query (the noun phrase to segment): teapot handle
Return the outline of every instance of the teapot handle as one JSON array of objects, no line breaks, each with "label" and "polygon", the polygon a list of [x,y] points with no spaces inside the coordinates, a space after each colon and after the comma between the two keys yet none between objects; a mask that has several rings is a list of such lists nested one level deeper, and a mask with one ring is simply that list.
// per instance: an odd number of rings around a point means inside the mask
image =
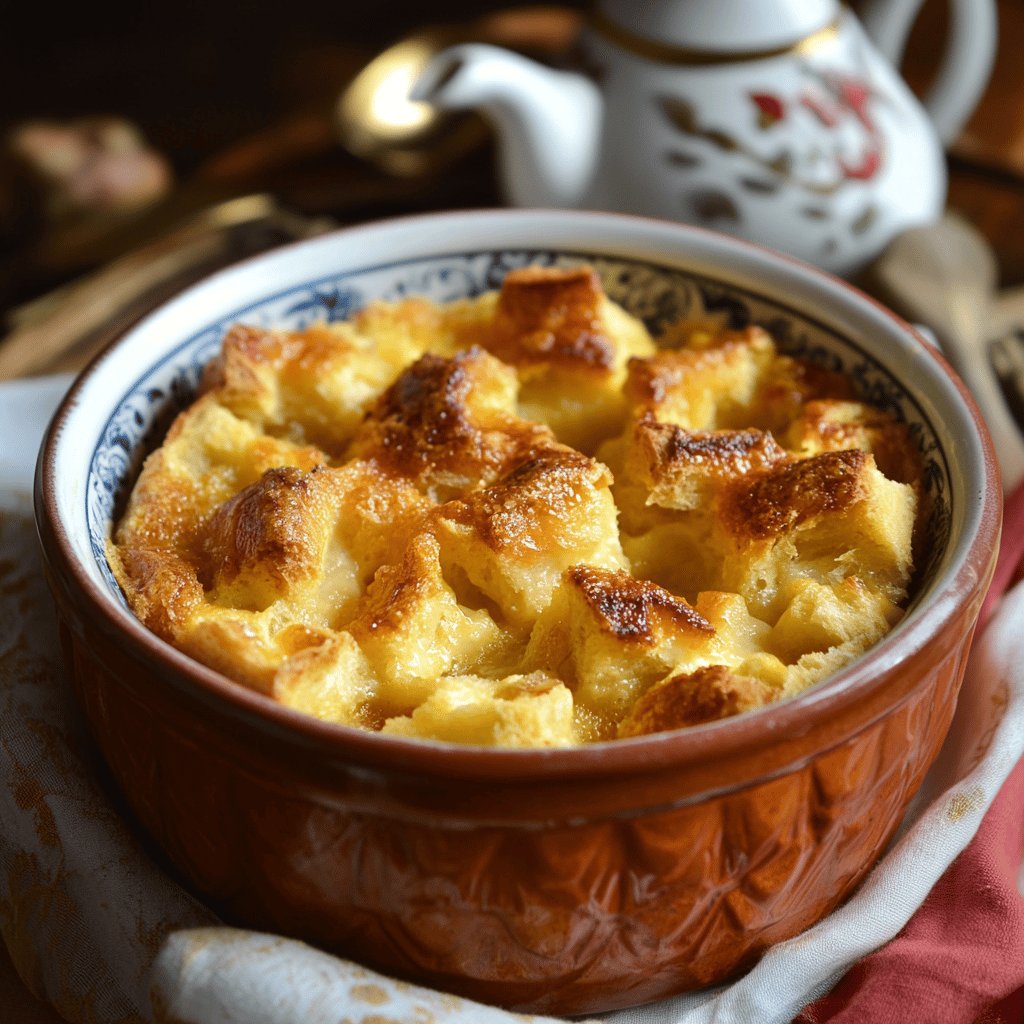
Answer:
[{"label": "teapot handle", "polygon": [[[950,37],[934,84],[924,99],[924,104],[943,143],[950,143],[955,139],[973,111],[986,85],[994,62],[997,37],[997,15],[995,0],[949,0],[951,19]],[[923,0],[867,0],[859,10],[860,19],[876,47],[896,67],[900,63],[909,33]]]}]

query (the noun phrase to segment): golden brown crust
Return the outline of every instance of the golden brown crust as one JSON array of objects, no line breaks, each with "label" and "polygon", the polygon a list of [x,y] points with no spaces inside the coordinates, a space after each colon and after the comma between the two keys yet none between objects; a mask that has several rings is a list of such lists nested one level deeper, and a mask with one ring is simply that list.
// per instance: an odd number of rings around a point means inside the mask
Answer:
[{"label": "golden brown crust", "polygon": [[754,326],[741,331],[723,331],[711,336],[702,334],[700,345],[669,350],[649,359],[631,359],[625,393],[636,411],[692,429],[755,428],[781,434],[807,403],[819,399],[842,401],[853,397],[851,382],[836,372],[777,353],[774,342],[764,329]]},{"label": "golden brown crust", "polygon": [[114,549],[110,562],[121,587],[130,598],[133,610],[146,626],[164,639],[174,643],[195,612],[202,605],[204,595],[194,567],[175,554],[139,547],[123,547]]},{"label": "golden brown crust", "polygon": [[328,507],[337,496],[333,471],[321,466],[307,473],[295,467],[279,467],[267,471],[262,477],[219,508],[204,526],[198,569],[210,587],[219,588],[236,583],[243,576],[252,578],[251,589],[283,595],[297,582],[314,577],[320,567]]},{"label": "golden brown crust", "polygon": [[589,503],[589,498],[593,491],[609,487],[611,478],[606,468],[594,460],[568,449],[554,449],[540,453],[524,462],[502,479],[488,487],[446,504],[439,512],[443,518],[471,528],[488,547],[513,559],[528,558],[545,550],[548,538],[559,531],[562,525],[577,518]]},{"label": "golden brown crust", "polygon": [[491,482],[538,451],[557,444],[551,430],[515,416],[515,379],[508,369],[477,346],[448,359],[429,354],[420,358],[389,387],[369,411],[353,442],[350,455],[373,458],[388,471],[417,481],[427,490],[440,488],[443,495]]},{"label": "golden brown crust", "polygon": [[727,481],[770,469],[787,459],[787,454],[770,433],[753,428],[742,430],[702,431],[687,430],[674,424],[660,423],[648,414],[638,422],[634,431],[634,442],[641,464],[639,471],[647,484],[651,502],[663,506],[690,507],[707,498],[711,489]]},{"label": "golden brown crust", "polygon": [[396,563],[379,568],[345,629],[360,646],[383,685],[378,689],[378,703],[383,717],[407,713],[426,700],[441,678],[486,663],[488,652],[502,643],[501,633],[486,611],[463,607],[442,573],[438,540],[432,533],[420,533],[413,538]]},{"label": "golden brown crust", "polygon": [[735,536],[761,539],[779,536],[815,516],[847,510],[864,498],[864,471],[874,463],[870,454],[857,450],[824,453],[808,459],[789,462],[756,475],[753,479],[738,481],[726,492],[719,509],[724,528]]},{"label": "golden brown crust", "polygon": [[855,397],[851,381],[844,375],[806,361],[777,354],[761,383],[752,415],[762,428],[782,434],[792,420],[800,415],[802,409],[809,403],[817,400],[844,401]]},{"label": "golden brown crust", "polygon": [[335,538],[349,550],[359,567],[360,581],[364,586],[380,566],[392,561],[423,528],[428,514],[435,505],[429,498],[421,494],[412,482],[384,471],[376,461],[352,459],[336,470],[341,494],[336,511]]},{"label": "golden brown crust", "polygon": [[689,431],[672,424],[660,424],[652,420],[645,420],[641,426],[651,457],[652,479],[658,479],[670,474],[673,469],[698,465],[717,476],[744,475],[756,469],[766,469],[784,457],[784,452],[771,435],[755,428],[727,431]]},{"label": "golden brown crust", "polygon": [[394,734],[509,746],[556,746],[682,727],[739,713],[801,689],[846,663],[898,621],[912,567],[910,539],[921,484],[920,460],[907,428],[853,397],[848,379],[779,354],[766,331],[670,331],[671,351],[657,351],[644,325],[607,300],[592,269],[529,268],[509,274],[501,291],[440,307],[420,298],[369,305],[351,321],[288,333],[238,325],[205,375],[203,394],[172,426],[162,447],[147,461],[110,548],[110,563],[133,608],[149,627],[203,663],[308,714]]},{"label": "golden brown crust", "polygon": [[378,570],[361,603],[356,616],[348,625],[348,630],[357,640],[398,630],[409,615],[438,589],[441,580],[430,570],[437,559],[438,550],[436,541],[428,535],[419,535],[408,547],[399,563],[382,567]]},{"label": "golden brown crust", "polygon": [[204,369],[201,392],[218,391],[229,397],[257,394],[264,386],[259,373],[259,364],[267,364],[270,369],[275,369],[282,355],[287,336],[242,324],[235,324],[229,328],[223,339],[220,352]]},{"label": "golden brown crust", "polygon": [[615,364],[615,345],[608,336],[601,318],[601,308],[604,296],[600,281],[592,269],[585,267],[568,270],[557,268],[527,267],[511,271],[506,277],[501,288],[494,338],[490,346],[495,355],[512,365],[519,366],[539,363],[569,366],[581,371],[607,373]]},{"label": "golden brown crust", "polygon": [[[713,343],[705,347],[664,351],[646,359],[630,359],[625,389],[627,397],[635,408],[656,412],[661,407],[681,404],[687,408],[696,404],[691,397],[693,392],[708,391],[704,398],[714,402],[731,399],[735,402],[750,400],[758,377],[774,355],[774,344],[762,328],[751,327],[744,331],[724,331],[715,337]],[[713,424],[692,422],[683,424],[695,428],[707,427]]]},{"label": "golden brown crust", "polygon": [[270,378],[281,382],[315,381],[352,349],[345,336],[321,324],[313,325],[303,330],[290,332],[272,331],[248,325],[235,324],[226,333],[219,356],[208,365],[204,374],[204,390],[220,390],[226,399],[253,393],[263,388]]},{"label": "golden brown crust", "polygon": [[195,531],[202,517],[204,502],[200,482],[181,476],[162,475],[159,486],[137,487],[134,493],[134,514],[122,521],[117,532],[118,543],[126,550],[162,550],[172,552],[183,558],[194,558],[199,541]]},{"label": "golden brown crust", "polygon": [[773,698],[772,690],[759,679],[736,675],[723,665],[708,665],[686,674],[673,676],[648,690],[638,698],[628,715],[619,725],[618,735],[624,738],[688,727],[733,716],[762,706]]},{"label": "golden brown crust", "polygon": [[241,417],[248,419],[270,435],[298,442],[315,444],[333,457],[344,449],[369,402],[388,384],[406,362],[406,352],[393,353],[356,333],[350,324],[320,324],[295,332],[270,331],[237,325],[228,332],[220,357],[208,369],[203,383],[207,394]]},{"label": "golden brown crust", "polygon": [[610,634],[618,640],[654,644],[660,639],[652,621],[656,618],[667,620],[677,627],[708,635],[715,631],[710,623],[686,602],[647,580],[639,580],[625,572],[618,572],[583,565],[571,567],[566,573],[566,580],[577,589],[599,622],[601,630]]},{"label": "golden brown crust", "polygon": [[915,486],[923,478],[921,456],[905,424],[867,404],[849,399],[816,399],[807,402],[791,422],[787,435],[787,442],[793,449],[811,454],[822,451],[860,450],[872,453],[879,469],[887,478]]}]

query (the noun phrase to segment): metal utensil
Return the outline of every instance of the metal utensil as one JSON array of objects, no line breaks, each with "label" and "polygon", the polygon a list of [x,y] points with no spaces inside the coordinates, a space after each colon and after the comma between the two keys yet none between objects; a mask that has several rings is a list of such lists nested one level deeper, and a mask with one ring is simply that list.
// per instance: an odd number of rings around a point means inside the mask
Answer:
[{"label": "metal utensil", "polygon": [[872,267],[865,280],[866,286],[908,319],[925,324],[934,334],[940,346],[977,401],[994,441],[1006,491],[1024,478],[1024,438],[1008,408],[988,351],[990,314],[998,279],[995,257],[984,237],[962,218],[950,213],[937,223],[907,231],[895,239]]},{"label": "metal utensil", "polygon": [[1024,433],[1024,288],[1018,287],[1001,293],[997,300],[992,328],[989,333],[989,356],[1008,407],[1020,430]]},{"label": "metal utensil", "polygon": [[281,209],[269,195],[250,195],[220,203],[192,216],[177,227],[91,273],[12,312],[7,319],[13,329],[0,344],[0,380],[80,368],[103,345],[151,309],[202,276],[235,261],[280,244],[322,232],[335,225],[331,219],[300,216]]},{"label": "metal utensil", "polygon": [[335,106],[335,121],[341,142],[352,153],[375,164],[388,173],[403,177],[412,177],[430,173],[480,145],[488,135],[484,123],[474,115],[450,116],[434,109],[429,104],[416,102],[409,97],[413,84],[432,57],[462,36],[451,31],[439,28],[410,36],[387,48],[369,63],[342,92]]}]

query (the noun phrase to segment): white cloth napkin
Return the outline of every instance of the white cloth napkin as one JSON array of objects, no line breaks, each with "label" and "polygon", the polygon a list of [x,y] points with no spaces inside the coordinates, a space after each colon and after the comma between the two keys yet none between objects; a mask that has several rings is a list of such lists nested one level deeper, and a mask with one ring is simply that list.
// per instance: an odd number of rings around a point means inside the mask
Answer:
[{"label": "white cloth napkin", "polygon": [[[32,458],[48,414],[68,381],[52,378],[0,387],[0,931],[22,979],[73,1024],[124,1024],[129,1021],[207,1024],[370,1024],[378,1020],[448,1024],[514,1024],[522,1016],[395,981],[292,940],[227,927],[158,868],[112,803],[63,677],[51,604],[41,575],[28,498]],[[831,987],[853,963],[897,934],[957,854],[969,843],[994,796],[1024,750],[1024,588],[1009,593],[973,654],[951,734],[894,844],[851,901],[803,935],[772,948],[746,976],[729,986],[602,1016],[610,1024],[782,1024]]]}]

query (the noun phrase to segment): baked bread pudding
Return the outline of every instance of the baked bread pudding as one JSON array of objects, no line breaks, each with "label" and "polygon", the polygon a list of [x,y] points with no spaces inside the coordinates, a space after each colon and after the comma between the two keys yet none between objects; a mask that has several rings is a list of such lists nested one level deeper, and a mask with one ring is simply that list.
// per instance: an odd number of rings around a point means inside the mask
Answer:
[{"label": "baked bread pudding", "polygon": [[394,735],[504,747],[564,746],[681,728],[744,712],[799,692],[854,659],[898,622],[907,599],[922,489],[920,458],[904,424],[859,399],[846,377],[782,354],[761,328],[732,331],[678,324],[658,339],[605,295],[593,269],[514,270],[499,291],[441,306],[420,298],[370,305],[347,322],[289,332],[235,325],[195,399],[146,462],[109,546],[109,561],[132,609],[151,630],[198,661],[293,708],[326,720]]}]

